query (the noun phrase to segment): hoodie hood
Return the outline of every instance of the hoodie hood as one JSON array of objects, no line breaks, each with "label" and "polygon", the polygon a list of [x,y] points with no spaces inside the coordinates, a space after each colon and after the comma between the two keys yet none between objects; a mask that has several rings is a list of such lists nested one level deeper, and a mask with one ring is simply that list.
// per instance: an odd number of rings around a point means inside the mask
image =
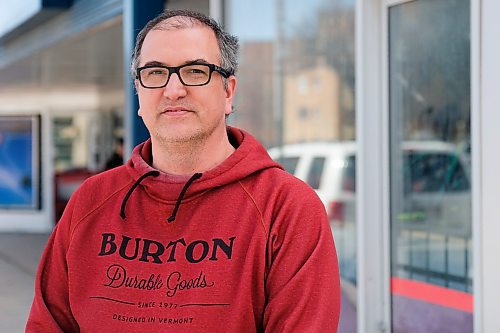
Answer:
[{"label": "hoodie hood", "polygon": [[[277,163],[272,160],[263,146],[248,132],[232,127],[227,127],[229,139],[236,149],[229,157],[216,167],[205,172],[191,181],[181,200],[186,201],[196,197],[211,189],[233,183],[262,170],[270,168],[283,168]],[[179,197],[190,177],[167,174],[155,169],[151,165],[152,159],[151,138],[134,148],[132,155],[125,167],[135,183],[139,182],[142,189],[155,199],[170,203],[175,203]],[[144,177],[148,172],[151,176]]]}]

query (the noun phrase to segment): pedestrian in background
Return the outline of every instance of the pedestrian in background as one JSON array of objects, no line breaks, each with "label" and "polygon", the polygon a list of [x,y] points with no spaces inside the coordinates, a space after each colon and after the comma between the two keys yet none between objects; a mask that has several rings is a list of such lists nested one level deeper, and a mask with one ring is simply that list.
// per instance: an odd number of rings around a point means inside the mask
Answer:
[{"label": "pedestrian in background", "polygon": [[110,158],[106,161],[105,170],[107,170],[123,165],[123,146],[124,142],[123,138],[117,138],[115,144],[114,152],[113,153]]}]

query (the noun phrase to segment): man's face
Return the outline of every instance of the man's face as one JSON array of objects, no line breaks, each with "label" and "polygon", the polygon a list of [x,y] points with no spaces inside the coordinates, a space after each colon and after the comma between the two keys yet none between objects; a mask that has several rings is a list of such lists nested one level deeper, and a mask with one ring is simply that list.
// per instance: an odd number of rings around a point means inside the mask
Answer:
[{"label": "man's face", "polygon": [[[140,104],[139,114],[142,118],[151,135],[153,142],[176,143],[181,143],[197,141],[208,139],[216,133],[220,135],[225,129],[225,116],[231,112],[233,97],[237,79],[233,76],[228,78],[227,88],[224,88],[222,77],[219,73],[214,71],[209,84],[202,86],[185,86],[181,83],[177,74],[172,74],[165,88],[149,89],[142,87],[136,78],[135,82]],[[214,32],[206,27],[197,27],[169,30],[153,30],[148,33],[144,41],[141,52],[139,67],[151,64],[160,64],[166,66],[178,66],[195,61],[200,61],[220,66],[220,52]]]}]

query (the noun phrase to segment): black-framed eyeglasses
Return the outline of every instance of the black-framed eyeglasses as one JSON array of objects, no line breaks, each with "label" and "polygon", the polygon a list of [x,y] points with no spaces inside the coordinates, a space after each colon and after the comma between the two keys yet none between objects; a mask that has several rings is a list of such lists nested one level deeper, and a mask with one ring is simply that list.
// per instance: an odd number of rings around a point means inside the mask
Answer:
[{"label": "black-framed eyeglasses", "polygon": [[173,73],[177,74],[181,83],[186,86],[202,86],[207,84],[210,82],[212,74],[215,71],[221,74],[225,78],[227,78],[234,73],[223,68],[213,64],[205,63],[191,63],[173,67],[157,65],[149,65],[138,68],[137,71],[136,77],[144,88],[153,89],[165,87],[168,83],[170,78]]}]

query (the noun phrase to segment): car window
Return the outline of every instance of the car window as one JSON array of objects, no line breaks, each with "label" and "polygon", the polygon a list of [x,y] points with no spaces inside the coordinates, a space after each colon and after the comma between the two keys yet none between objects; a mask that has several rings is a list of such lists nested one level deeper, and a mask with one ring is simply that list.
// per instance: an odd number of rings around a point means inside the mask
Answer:
[{"label": "car window", "polygon": [[452,154],[438,153],[414,153],[412,152],[405,155],[405,172],[408,176],[405,186],[405,193],[438,192],[444,192],[465,191],[470,190],[470,183],[465,171],[458,157]]},{"label": "car window", "polygon": [[355,193],[356,187],[356,160],[354,155],[349,155],[345,160],[345,161],[342,172],[342,190],[346,192]]},{"label": "car window", "polygon": [[316,157],[312,159],[311,165],[309,171],[307,175],[306,182],[314,189],[319,189],[320,184],[326,158],[324,157]]},{"label": "car window", "polygon": [[285,169],[288,172],[293,175],[295,174],[295,170],[296,170],[299,159],[299,157],[280,157],[276,159],[276,162],[280,163]]}]

